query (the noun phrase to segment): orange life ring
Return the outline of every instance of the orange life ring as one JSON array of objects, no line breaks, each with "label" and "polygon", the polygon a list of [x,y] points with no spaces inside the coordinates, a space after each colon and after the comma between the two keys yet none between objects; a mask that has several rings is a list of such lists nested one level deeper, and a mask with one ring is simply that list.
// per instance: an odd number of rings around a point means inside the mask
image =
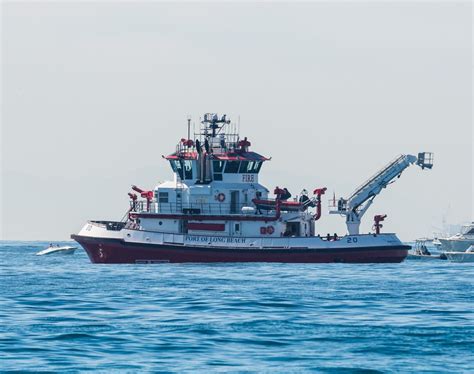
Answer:
[{"label": "orange life ring", "polygon": [[269,234],[269,235],[273,234],[275,230],[273,226],[268,226],[267,229],[267,234]]},{"label": "orange life ring", "polygon": [[223,193],[219,193],[216,198],[219,202],[224,202],[225,200],[225,194]]}]

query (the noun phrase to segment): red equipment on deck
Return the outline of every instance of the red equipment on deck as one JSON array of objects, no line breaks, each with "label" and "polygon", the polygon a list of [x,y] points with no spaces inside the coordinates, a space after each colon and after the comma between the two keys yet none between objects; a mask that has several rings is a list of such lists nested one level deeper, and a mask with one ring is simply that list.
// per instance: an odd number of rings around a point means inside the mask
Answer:
[{"label": "red equipment on deck", "polygon": [[376,233],[376,234],[380,234],[380,230],[383,226],[380,222],[384,221],[384,219],[388,216],[386,215],[375,215],[374,218],[374,226]]},{"label": "red equipment on deck", "polygon": [[[270,210],[272,210],[276,208],[278,200],[271,200],[253,199],[252,201],[257,207],[257,209]],[[303,210],[304,206],[302,203],[289,201],[280,201],[280,206],[282,210],[287,211],[294,211]]]},{"label": "red equipment on deck", "polygon": [[147,211],[151,210],[150,209],[150,205],[153,199],[154,193],[153,195],[153,191],[149,191],[143,190],[140,188],[134,185],[132,185],[132,189],[137,192],[140,193],[141,197],[146,199],[147,205]]},{"label": "red equipment on deck", "polygon": [[319,220],[321,216],[322,212],[321,203],[321,196],[326,193],[327,188],[324,187],[324,188],[315,189],[313,192],[314,195],[316,195],[316,213],[314,216],[315,221]]}]

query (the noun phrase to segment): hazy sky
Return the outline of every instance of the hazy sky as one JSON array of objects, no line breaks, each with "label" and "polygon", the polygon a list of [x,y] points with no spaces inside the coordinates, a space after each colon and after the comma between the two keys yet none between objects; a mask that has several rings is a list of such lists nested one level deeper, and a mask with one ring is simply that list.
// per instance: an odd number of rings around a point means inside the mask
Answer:
[{"label": "hazy sky", "polygon": [[[306,3],[220,3],[84,2],[71,3],[11,2],[2,4],[2,109],[2,177],[1,239],[65,239],[79,230],[87,219],[120,219],[129,205],[127,195],[131,183],[150,188],[172,176],[168,165],[160,156],[172,152],[178,140],[185,135],[187,114],[196,119],[205,112],[227,113],[231,118],[241,117],[241,135],[249,138],[255,151],[273,158],[263,167],[260,180],[266,187],[285,186],[296,195],[302,188],[328,187],[329,195],[348,196],[353,189],[399,153],[435,152],[435,168],[427,172],[413,166],[399,180],[379,195],[363,220],[362,231],[369,231],[375,214],[389,214],[384,230],[398,233],[404,241],[432,233],[445,215],[450,224],[473,219],[473,164],[471,32],[472,15],[470,2],[330,2]],[[325,210],[317,230],[322,233],[345,232],[344,217],[329,216]]]}]

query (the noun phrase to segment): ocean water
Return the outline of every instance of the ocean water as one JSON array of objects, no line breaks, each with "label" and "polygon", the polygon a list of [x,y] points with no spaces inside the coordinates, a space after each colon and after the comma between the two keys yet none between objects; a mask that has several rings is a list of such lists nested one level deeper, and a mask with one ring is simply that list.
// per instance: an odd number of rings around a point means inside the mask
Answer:
[{"label": "ocean water", "polygon": [[347,264],[216,264],[92,265],[82,249],[71,256],[34,256],[49,243],[39,242],[0,242],[0,371],[30,371],[73,372],[91,370],[106,372],[320,372],[325,373],[392,372],[439,372],[462,373],[474,372],[474,264],[456,264],[445,261],[433,262],[406,261],[400,264],[351,265]]}]

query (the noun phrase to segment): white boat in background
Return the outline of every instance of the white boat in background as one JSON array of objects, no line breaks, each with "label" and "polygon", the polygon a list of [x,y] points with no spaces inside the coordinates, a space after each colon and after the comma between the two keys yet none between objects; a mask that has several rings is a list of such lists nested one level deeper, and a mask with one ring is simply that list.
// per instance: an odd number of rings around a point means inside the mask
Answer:
[{"label": "white boat in background", "polygon": [[464,252],[446,252],[445,254],[449,261],[456,262],[474,262],[474,245],[472,245]]},{"label": "white boat in background", "polygon": [[465,252],[470,246],[474,245],[474,221],[469,224],[463,225],[461,229],[460,233],[447,238],[440,238],[438,239],[441,244],[440,250],[444,252]]},{"label": "white boat in background", "polygon": [[77,248],[78,247],[66,246],[58,246],[50,245],[49,247],[36,253],[37,256],[48,255],[55,254],[70,255],[74,254],[74,253]]},{"label": "white boat in background", "polygon": [[432,241],[433,246],[439,251],[441,251],[442,245],[442,244],[439,240],[439,238],[435,237]]}]

